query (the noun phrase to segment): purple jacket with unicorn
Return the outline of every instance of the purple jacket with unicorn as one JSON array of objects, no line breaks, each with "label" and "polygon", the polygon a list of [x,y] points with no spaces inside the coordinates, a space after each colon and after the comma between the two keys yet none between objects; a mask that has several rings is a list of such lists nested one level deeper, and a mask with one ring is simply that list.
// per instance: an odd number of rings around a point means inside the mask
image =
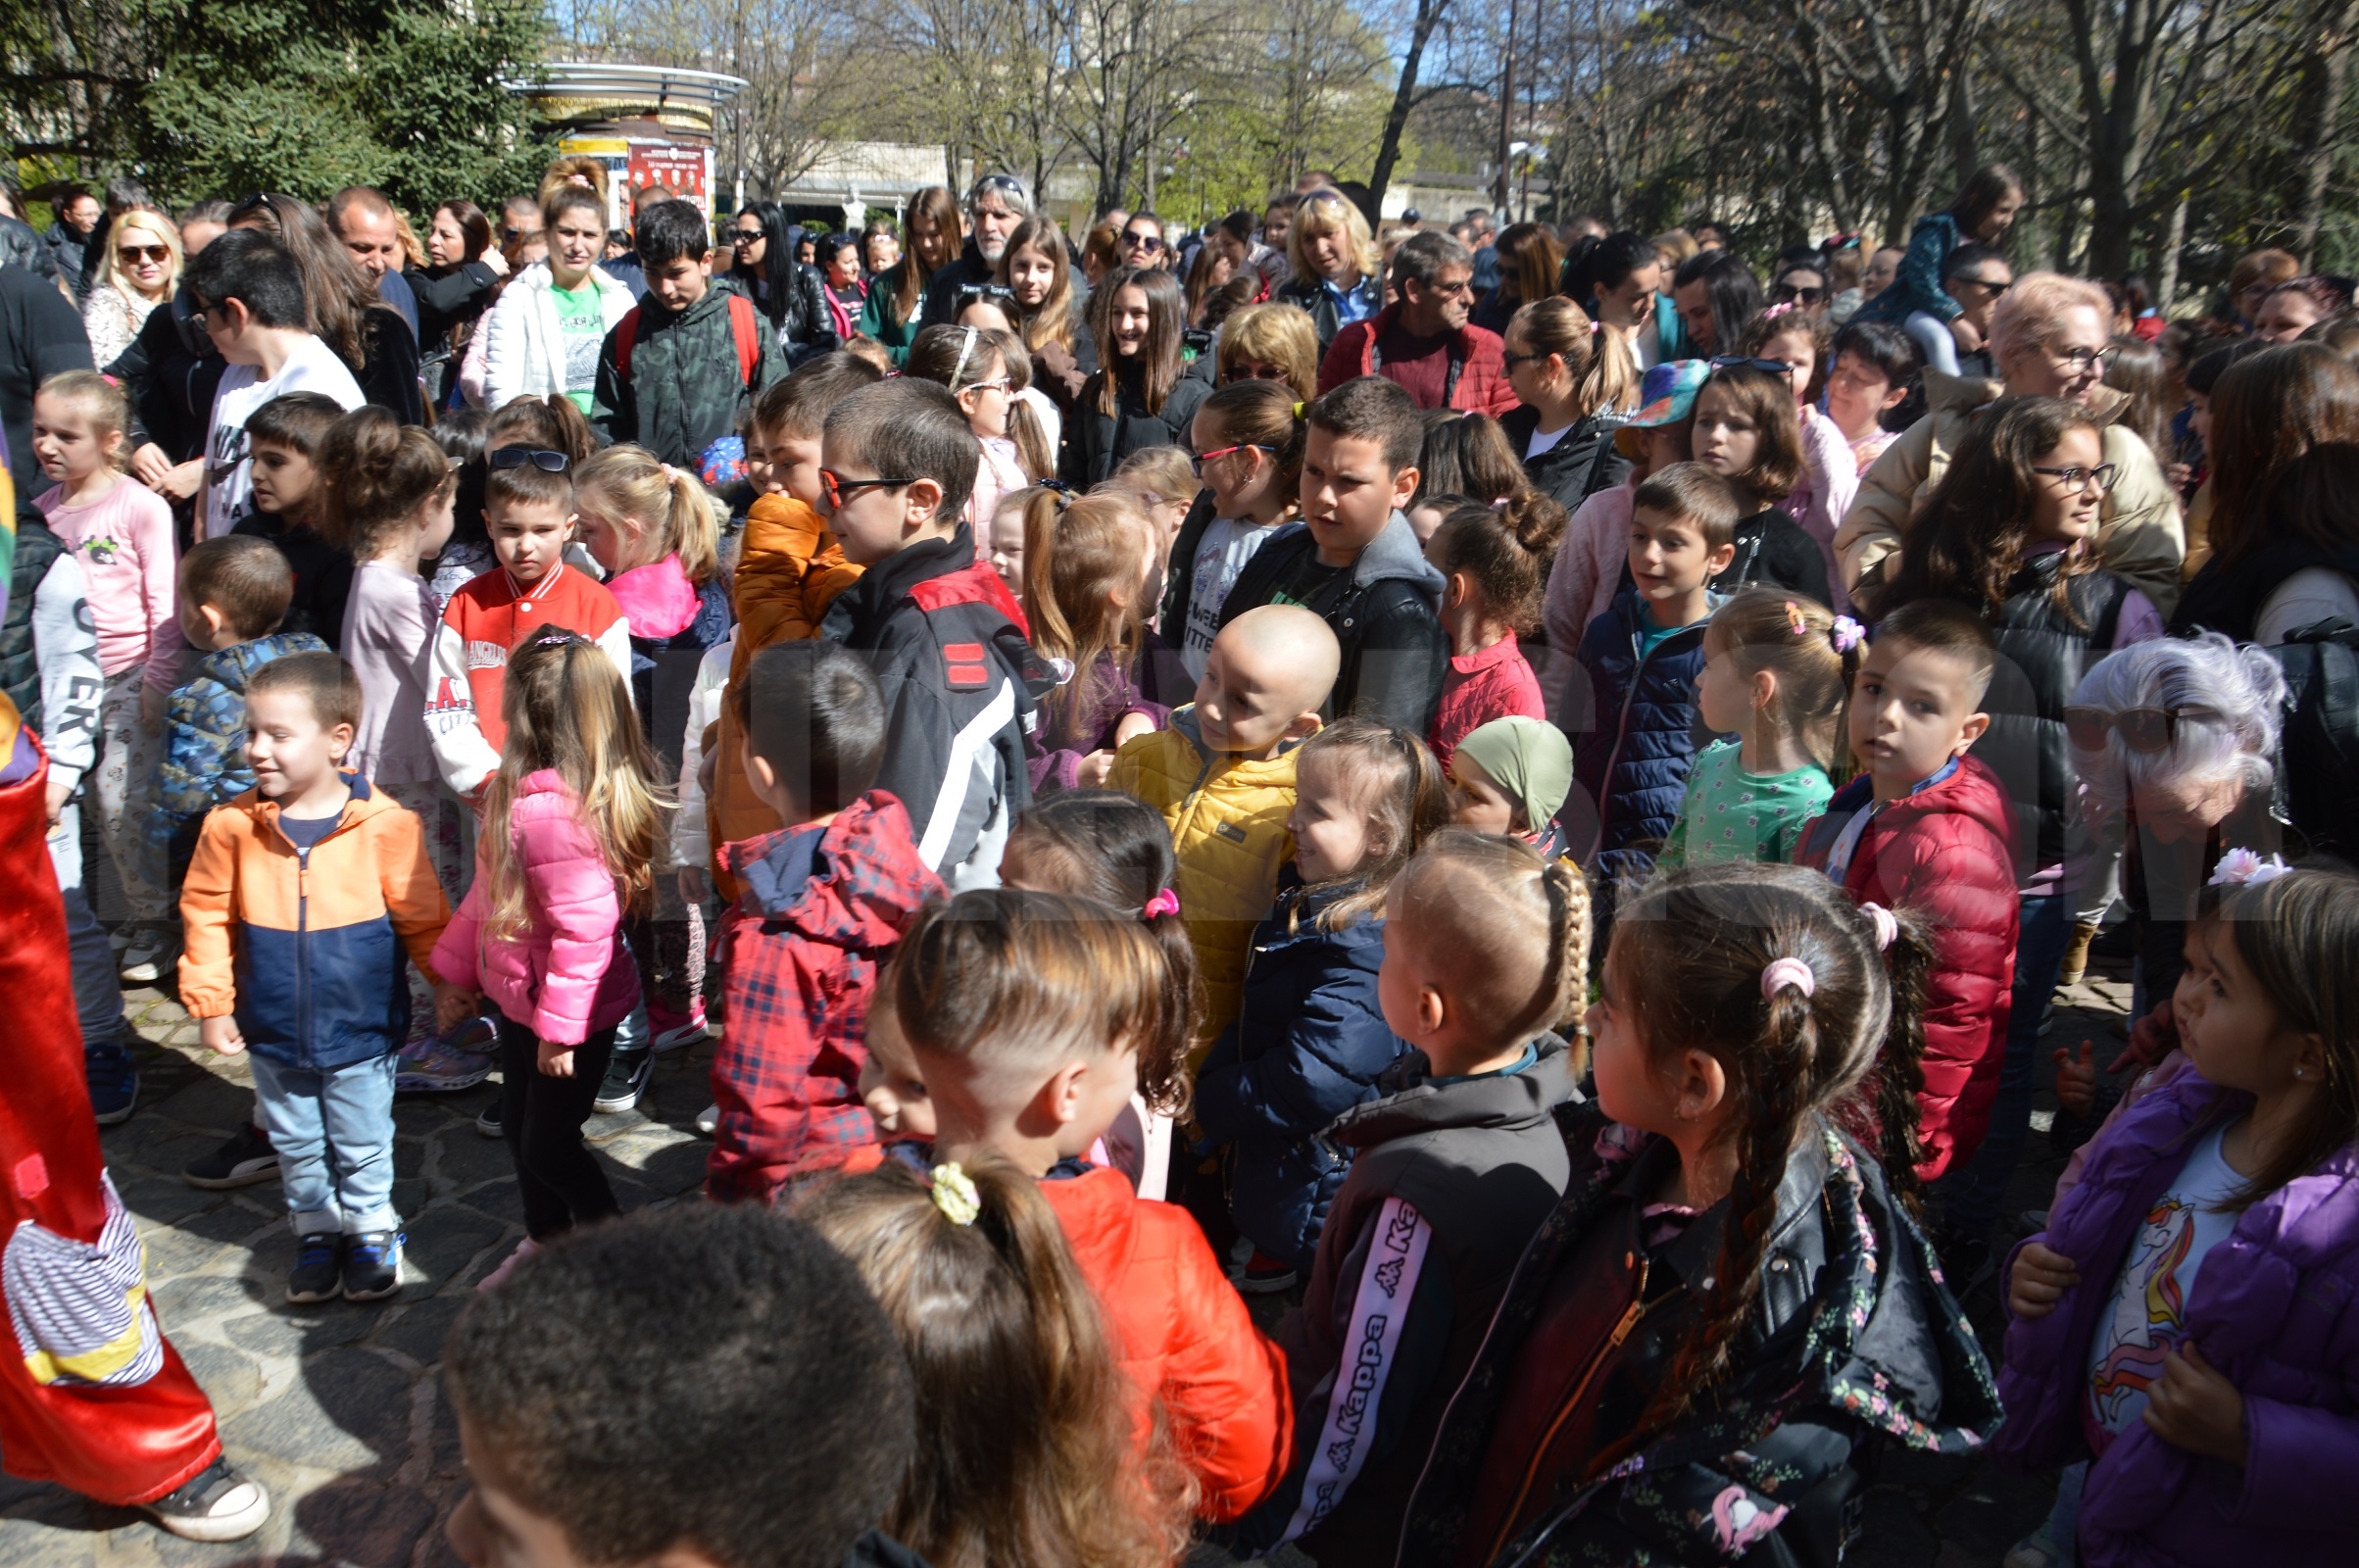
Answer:
[{"label": "purple jacket with unicorn", "polygon": [[[2080,1517],[2081,1561],[2089,1568],[2247,1562],[2283,1567],[2350,1563],[2355,1536],[2347,1507],[2359,1491],[2359,1148],[2346,1148],[2306,1175],[2252,1205],[2205,1258],[2184,1311],[2187,1334],[2243,1395],[2250,1454],[2243,1469],[2171,1447],[2141,1422],[2133,1422],[2090,1468]],[[2131,1106],[2094,1149],[2081,1183],[2057,1204],[2041,1242],[2075,1260],[2081,1280],[2046,1317],[2009,1326],[1999,1389],[2007,1414],[1992,1450],[2034,1467],[2086,1456],[2082,1418],[2091,1340],[2108,1310],[2125,1258],[2196,1137],[2218,1118],[2240,1114],[2250,1100],[2190,1072]]]}]

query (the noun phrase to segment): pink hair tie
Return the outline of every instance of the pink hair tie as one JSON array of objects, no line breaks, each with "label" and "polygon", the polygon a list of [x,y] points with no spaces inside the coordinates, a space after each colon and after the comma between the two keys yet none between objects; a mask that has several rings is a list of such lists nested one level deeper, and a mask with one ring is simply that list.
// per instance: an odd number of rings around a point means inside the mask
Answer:
[{"label": "pink hair tie", "polygon": [[1898,936],[1899,929],[1896,917],[1888,909],[1871,902],[1860,906],[1861,912],[1869,917],[1875,929],[1877,949],[1881,952],[1888,950]]},{"label": "pink hair tie", "polygon": [[1181,909],[1180,900],[1174,889],[1164,888],[1155,893],[1143,906],[1141,916],[1142,920],[1150,920],[1165,914],[1177,914]]},{"label": "pink hair tie", "polygon": [[1779,991],[1789,985],[1798,989],[1805,998],[1812,997],[1815,989],[1815,976],[1809,965],[1799,958],[1788,956],[1775,959],[1762,969],[1761,990],[1764,1000],[1774,1000]]},{"label": "pink hair tie", "polygon": [[1508,507],[1511,501],[1506,496],[1492,500],[1489,504],[1490,509],[1496,512],[1504,512]]}]

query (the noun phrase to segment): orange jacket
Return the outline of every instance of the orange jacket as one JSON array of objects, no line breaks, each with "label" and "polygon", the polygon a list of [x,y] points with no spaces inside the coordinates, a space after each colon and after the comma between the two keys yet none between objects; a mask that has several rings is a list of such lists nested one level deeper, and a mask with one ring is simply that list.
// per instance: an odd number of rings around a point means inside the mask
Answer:
[{"label": "orange jacket", "polygon": [[[1258,1331],[1192,1216],[1173,1204],[1138,1199],[1121,1173],[1101,1167],[1076,1178],[1044,1181],[1040,1184],[1106,1318],[1123,1368],[1143,1395],[1162,1400],[1175,1451],[1201,1485],[1199,1515],[1217,1524],[1239,1519],[1276,1486],[1290,1463],[1294,1424],[1285,1353]],[[1149,1413],[1141,1406],[1142,1433]]]},{"label": "orange jacket", "polygon": [[[777,643],[814,638],[828,607],[864,569],[846,562],[840,545],[811,506],[780,494],[758,498],[748,514],[733,592],[739,624],[729,676],[731,686],[741,681],[755,653]],[[713,878],[723,899],[734,903],[739,889],[721,863],[723,846],[778,830],[784,824],[753,796],[742,771],[742,737],[728,704],[723,704],[713,746],[714,774],[706,804]]]}]

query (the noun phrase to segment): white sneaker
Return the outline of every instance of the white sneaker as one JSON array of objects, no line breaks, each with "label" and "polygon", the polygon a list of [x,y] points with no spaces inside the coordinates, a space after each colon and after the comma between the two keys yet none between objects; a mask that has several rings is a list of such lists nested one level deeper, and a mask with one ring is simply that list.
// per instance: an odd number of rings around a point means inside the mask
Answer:
[{"label": "white sneaker", "polygon": [[137,932],[122,956],[119,976],[125,984],[144,985],[157,983],[173,965],[181,946],[176,928],[144,927]]},{"label": "white sneaker", "polygon": [[140,1506],[168,1533],[197,1542],[222,1543],[243,1539],[261,1528],[270,1515],[270,1496],[262,1485],[245,1476],[222,1457],[177,1491]]},{"label": "white sneaker", "polygon": [[694,1125],[699,1133],[712,1138],[716,1133],[718,1117],[717,1103],[709,1105],[696,1116]]}]

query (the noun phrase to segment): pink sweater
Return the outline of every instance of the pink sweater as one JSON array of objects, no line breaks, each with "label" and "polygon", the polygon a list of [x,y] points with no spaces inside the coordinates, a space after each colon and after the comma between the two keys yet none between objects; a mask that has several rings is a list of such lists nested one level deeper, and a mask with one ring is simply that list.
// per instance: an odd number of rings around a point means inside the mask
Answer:
[{"label": "pink sweater", "polygon": [[120,475],[106,494],[84,505],[67,506],[64,486],[51,489],[33,502],[63,545],[76,557],[84,572],[102,674],[111,676],[144,662],[144,684],[166,694],[176,686],[185,643],[178,625],[175,585],[177,562],[170,504],[143,485]]},{"label": "pink sweater", "polygon": [[1496,718],[1520,715],[1543,720],[1547,718],[1540,680],[1510,632],[1498,643],[1472,654],[1452,657],[1443,684],[1436,715],[1428,740],[1437,760],[1447,770],[1457,744],[1474,729]]},{"label": "pink sweater", "polygon": [[1543,617],[1548,645],[1544,691],[1561,701],[1574,666],[1574,656],[1591,622],[1609,607],[1626,567],[1634,507],[1635,485],[1626,483],[1593,493],[1574,511],[1550,571],[1545,595]]}]

